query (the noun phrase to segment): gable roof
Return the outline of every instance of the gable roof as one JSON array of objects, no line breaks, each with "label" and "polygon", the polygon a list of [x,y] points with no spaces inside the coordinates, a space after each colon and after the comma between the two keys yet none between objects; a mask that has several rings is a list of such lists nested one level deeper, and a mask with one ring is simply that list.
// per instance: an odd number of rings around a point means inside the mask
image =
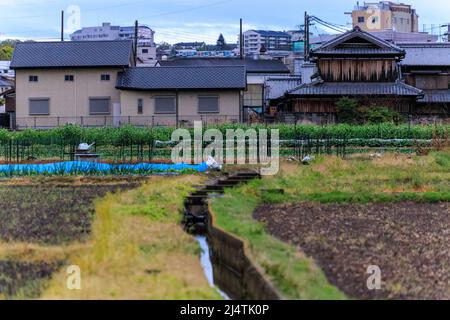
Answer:
[{"label": "gable roof", "polygon": [[215,66],[213,67],[161,67],[139,68],[130,68],[123,72],[119,73],[116,88],[124,90],[184,90],[207,89],[246,89],[246,74],[245,67],[241,66]]},{"label": "gable roof", "polygon": [[56,42],[26,42],[16,44],[11,65],[11,69],[48,68],[58,68],[67,67],[72,68],[95,67],[125,67],[129,66],[133,53],[133,45],[131,40],[124,41],[78,41]]},{"label": "gable roof", "polygon": [[280,74],[289,74],[290,72],[287,66],[282,62],[278,60],[261,60],[249,59],[227,58],[184,58],[186,59],[165,60],[159,61],[161,66],[188,66],[192,67],[201,66],[244,66],[249,74],[254,73],[264,74],[268,73],[271,74],[275,73]]},{"label": "gable roof", "polygon": [[274,78],[270,78],[266,79],[265,84],[266,87],[265,91],[266,99],[273,100],[282,98],[285,94],[287,92],[298,87],[302,82],[301,77],[278,77]]},{"label": "gable roof", "polygon": [[326,42],[318,48],[311,50],[311,56],[336,55],[352,56],[367,55],[382,55],[384,56],[389,55],[402,57],[405,55],[405,51],[397,46],[377,37],[372,34],[362,30],[358,27],[355,27],[354,29]]},{"label": "gable roof", "polygon": [[377,95],[390,96],[394,95],[405,96],[419,96],[423,95],[423,91],[421,90],[401,82],[389,83],[382,83],[378,82],[368,83],[355,82],[357,83],[334,82],[315,82],[317,83],[306,84],[298,87],[292,90],[287,93],[288,96],[318,96],[316,95],[325,96],[368,96]]}]

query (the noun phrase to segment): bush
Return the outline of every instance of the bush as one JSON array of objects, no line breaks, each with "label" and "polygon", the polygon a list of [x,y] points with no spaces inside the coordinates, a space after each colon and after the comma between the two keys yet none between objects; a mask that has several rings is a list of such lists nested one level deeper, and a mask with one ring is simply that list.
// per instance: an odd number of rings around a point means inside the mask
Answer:
[{"label": "bush", "polygon": [[357,123],[358,117],[359,119],[358,112],[358,104],[357,100],[350,98],[346,97],[342,97],[336,104],[338,121],[341,123],[346,123],[350,124],[353,123]]},{"label": "bush", "polygon": [[337,110],[338,121],[342,123],[353,124],[370,124],[393,123],[399,123],[404,119],[399,113],[394,111],[387,107],[383,106],[375,106],[371,107],[365,106],[359,106],[358,100],[346,97],[342,97],[336,104]]}]

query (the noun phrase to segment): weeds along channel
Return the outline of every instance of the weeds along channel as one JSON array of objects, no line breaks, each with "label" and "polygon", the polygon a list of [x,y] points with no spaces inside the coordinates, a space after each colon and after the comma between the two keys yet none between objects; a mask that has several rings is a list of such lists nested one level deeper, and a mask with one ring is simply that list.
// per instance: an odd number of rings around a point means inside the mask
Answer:
[{"label": "weeds along channel", "polygon": [[[93,177],[21,178],[5,181],[0,186],[0,212],[2,223],[0,230],[0,296],[7,299],[33,298],[54,299],[155,299],[219,298],[214,290],[210,288],[203,274],[199,259],[200,250],[195,240],[185,234],[180,223],[183,198],[190,190],[190,185],[200,182],[203,178],[196,176],[156,177],[145,178]],[[71,291],[67,289],[67,268],[72,265],[79,266],[82,273],[82,290]]]}]

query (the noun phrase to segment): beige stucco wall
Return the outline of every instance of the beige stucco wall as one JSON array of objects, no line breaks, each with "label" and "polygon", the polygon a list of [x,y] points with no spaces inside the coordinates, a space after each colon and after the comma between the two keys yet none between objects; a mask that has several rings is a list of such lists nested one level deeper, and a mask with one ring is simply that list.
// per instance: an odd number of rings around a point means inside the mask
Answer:
[{"label": "beige stucco wall", "polygon": [[[178,93],[179,113],[179,120],[191,123],[195,120],[203,120],[207,122],[222,122],[239,121],[240,109],[240,93],[237,89],[233,91],[182,91]],[[122,121],[127,121],[126,117],[131,117],[132,123],[141,122],[140,125],[166,125],[174,123],[176,115],[155,114],[155,97],[162,96],[176,96],[176,92],[160,91],[162,92],[134,91],[122,90],[120,94],[121,98],[121,109]],[[198,96],[219,96],[219,113],[212,113],[198,114]],[[138,99],[142,99],[144,103],[143,114],[138,114]]]},{"label": "beige stucco wall", "polygon": [[[418,32],[419,28],[418,24],[419,24],[418,16],[408,12],[384,10],[380,10],[375,7],[364,10],[356,10],[352,12],[353,27],[358,26],[363,30],[368,31],[392,30],[394,29],[399,32]],[[365,19],[364,23],[358,23],[358,17],[364,17]],[[379,18],[374,24],[372,18],[377,17]]]},{"label": "beige stucco wall", "polygon": [[[60,124],[71,123],[80,123],[79,117],[85,117],[90,116],[89,111],[89,98],[98,97],[110,97],[111,101],[110,111],[113,116],[114,104],[120,103],[120,92],[115,88],[116,84],[117,75],[120,69],[61,69],[59,70],[16,70],[16,110],[17,124],[20,126],[32,126],[36,120],[38,126],[52,126],[57,125],[55,117],[61,117]],[[50,98],[50,114],[47,116],[41,116],[37,117],[29,115],[29,98]],[[74,82],[69,82],[64,81],[64,75],[74,75]],[[110,74],[110,81],[101,81],[101,74]],[[29,75],[39,76],[38,82],[29,82]],[[102,119],[98,119],[99,123],[105,121]]]}]

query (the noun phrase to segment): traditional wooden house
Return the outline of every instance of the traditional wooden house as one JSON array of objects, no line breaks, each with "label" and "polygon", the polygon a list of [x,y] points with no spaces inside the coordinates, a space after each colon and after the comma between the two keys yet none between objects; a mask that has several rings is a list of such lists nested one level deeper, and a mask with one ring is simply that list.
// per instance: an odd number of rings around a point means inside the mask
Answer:
[{"label": "traditional wooden house", "polygon": [[403,114],[413,113],[418,98],[422,95],[422,91],[401,81],[401,71],[399,63],[405,56],[405,50],[378,38],[356,27],[352,30],[310,51],[310,58],[317,68],[310,79],[303,79],[303,84],[285,94],[283,104],[280,111],[285,114],[294,114],[298,122],[310,122],[322,124],[336,122],[336,102],[343,97],[350,97],[358,99],[361,105],[369,106],[385,106]]},{"label": "traditional wooden house", "polygon": [[401,69],[406,83],[424,91],[424,96],[418,99],[414,116],[421,122],[433,122],[450,118],[450,43],[439,43],[409,43],[401,44],[402,49],[406,50],[406,55],[405,59],[401,61]]}]

